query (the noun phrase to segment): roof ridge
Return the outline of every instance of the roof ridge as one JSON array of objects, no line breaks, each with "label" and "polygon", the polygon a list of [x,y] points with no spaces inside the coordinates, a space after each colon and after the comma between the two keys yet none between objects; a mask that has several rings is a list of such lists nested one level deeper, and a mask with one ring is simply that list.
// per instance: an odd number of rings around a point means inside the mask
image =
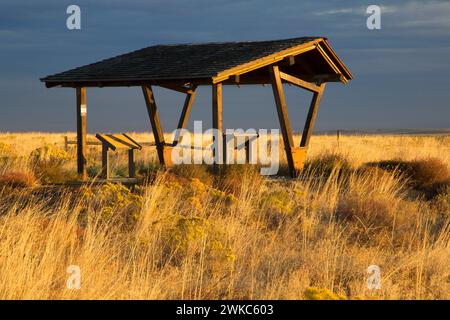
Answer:
[{"label": "roof ridge", "polygon": [[321,39],[319,38],[327,39],[327,37],[321,36],[304,36],[302,37],[287,38],[279,39],[256,40],[229,41],[217,41],[195,42],[188,42],[182,43],[184,42],[176,43],[160,44],[148,46],[142,49],[158,46],[179,46],[184,45],[188,46],[200,45],[223,44],[229,44],[248,43],[252,44],[253,43],[276,42],[288,41],[292,40],[315,39]]}]

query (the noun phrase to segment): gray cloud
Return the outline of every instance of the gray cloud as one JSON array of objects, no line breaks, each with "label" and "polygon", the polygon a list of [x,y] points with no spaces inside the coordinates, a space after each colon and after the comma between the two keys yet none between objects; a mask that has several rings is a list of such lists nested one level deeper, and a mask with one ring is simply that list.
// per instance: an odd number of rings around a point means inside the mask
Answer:
[{"label": "gray cloud", "polygon": [[[3,0],[0,5],[0,93],[2,97],[0,124],[0,130],[74,130],[74,94],[72,89],[47,89],[37,79],[42,76],[157,43],[200,42],[283,38],[307,35],[323,35],[329,37],[331,43],[356,77],[347,87],[329,84],[318,121],[318,129],[376,127],[450,127],[450,111],[448,107],[450,78],[450,63],[448,59],[450,51],[450,3],[446,1],[378,1],[382,7],[382,30],[372,32],[366,28],[366,8],[371,2],[331,0],[317,1],[230,0],[226,1],[198,0],[128,0],[65,1],[43,0],[38,2],[10,0]],[[94,131],[114,128],[143,130],[148,129],[141,95],[134,89],[98,89],[89,91],[89,128]],[[224,102],[227,106],[224,117],[229,125],[243,127],[256,126],[277,127],[270,87],[244,87],[240,89],[227,88]],[[295,129],[301,128],[308,97],[291,88],[287,88],[287,95]],[[164,123],[173,123],[183,97],[159,89],[158,98],[163,107],[162,115]],[[65,26],[66,7],[73,3],[80,5],[82,12],[82,31],[68,31]],[[192,119],[209,119],[210,101],[208,88],[201,88]],[[107,108],[111,116],[106,123],[102,122],[99,113]]]}]

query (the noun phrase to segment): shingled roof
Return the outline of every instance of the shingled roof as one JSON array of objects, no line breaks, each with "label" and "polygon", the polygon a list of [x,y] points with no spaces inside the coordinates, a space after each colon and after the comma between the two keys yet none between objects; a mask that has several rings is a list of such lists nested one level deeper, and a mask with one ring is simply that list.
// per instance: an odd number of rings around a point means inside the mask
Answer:
[{"label": "shingled roof", "polygon": [[48,87],[57,86],[98,86],[139,85],[143,83],[150,83],[157,84],[165,81],[198,82],[198,84],[207,84],[227,80],[231,76],[245,75],[251,72],[287,58],[293,57],[299,61],[298,65],[288,64],[285,68],[293,68],[290,73],[306,77],[320,76],[325,77],[327,81],[338,81],[347,82],[352,76],[323,37],[302,37],[292,39],[265,41],[214,43],[163,45],[155,45],[94,63],[45,77],[41,79]]}]

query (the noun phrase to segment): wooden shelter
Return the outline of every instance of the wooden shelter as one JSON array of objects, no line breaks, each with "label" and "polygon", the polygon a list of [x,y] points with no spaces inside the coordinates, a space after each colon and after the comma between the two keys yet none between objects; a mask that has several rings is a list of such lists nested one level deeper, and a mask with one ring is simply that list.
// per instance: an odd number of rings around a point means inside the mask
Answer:
[{"label": "wooden shelter", "polygon": [[[212,112],[213,128],[222,132],[222,85],[271,84],[273,91],[288,163],[292,177],[296,175],[302,168],[321,98],[327,82],[338,82],[347,83],[353,77],[324,37],[301,37],[292,39],[265,41],[166,45],[155,45],[40,79],[49,87],[76,87],[78,173],[86,176],[86,87],[107,87],[138,86],[142,87],[160,163],[170,167],[170,149],[178,142],[167,143],[164,138],[152,86],[159,86],[185,94],[186,98],[178,124],[179,129],[185,128],[198,85],[210,85],[212,89]],[[295,146],[283,90],[283,83],[288,83],[312,92],[313,96],[305,123],[300,145]]]}]

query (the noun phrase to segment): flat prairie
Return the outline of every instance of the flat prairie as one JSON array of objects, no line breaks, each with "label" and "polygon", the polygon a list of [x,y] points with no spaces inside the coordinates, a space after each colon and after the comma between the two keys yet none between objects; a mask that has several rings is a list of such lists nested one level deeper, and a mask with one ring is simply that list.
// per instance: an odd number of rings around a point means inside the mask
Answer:
[{"label": "flat prairie", "polygon": [[[143,182],[132,187],[112,183],[95,184],[101,170],[100,147],[88,145],[87,168],[90,182],[76,185],[76,146],[65,142],[64,137],[74,141],[75,133],[0,133],[0,299],[450,299],[450,135],[341,135],[338,141],[335,135],[313,136],[305,168],[298,179],[262,177],[257,166],[245,165],[228,166],[215,173],[206,165],[181,165],[165,171],[157,165],[155,149],[147,147],[136,155],[137,175]],[[117,153],[112,156],[112,172],[119,177],[127,176],[126,154]],[[129,133],[137,141],[152,141],[150,134]],[[281,158],[280,175],[286,172],[285,160]]]}]

